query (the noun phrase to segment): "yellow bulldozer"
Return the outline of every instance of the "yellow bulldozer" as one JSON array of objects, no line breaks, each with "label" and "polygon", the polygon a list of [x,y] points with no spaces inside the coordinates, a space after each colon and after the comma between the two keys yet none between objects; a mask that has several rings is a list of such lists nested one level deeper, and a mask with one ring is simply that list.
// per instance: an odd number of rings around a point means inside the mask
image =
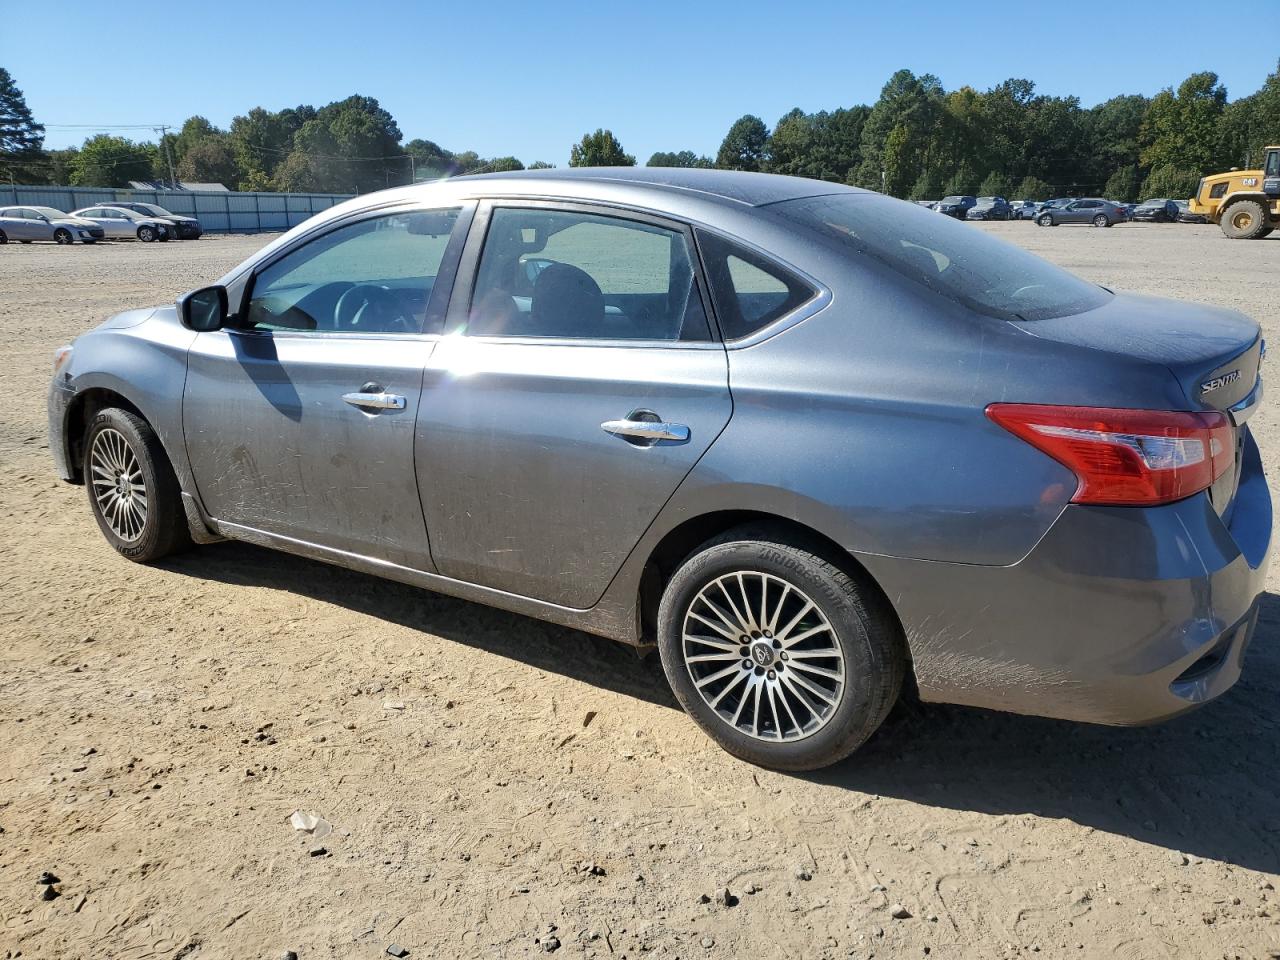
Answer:
[{"label": "yellow bulldozer", "polygon": [[1191,212],[1200,214],[1219,225],[1225,236],[1232,239],[1261,239],[1280,227],[1280,146],[1267,146],[1264,151],[1263,169],[1238,170],[1207,176],[1201,180],[1189,206]]}]

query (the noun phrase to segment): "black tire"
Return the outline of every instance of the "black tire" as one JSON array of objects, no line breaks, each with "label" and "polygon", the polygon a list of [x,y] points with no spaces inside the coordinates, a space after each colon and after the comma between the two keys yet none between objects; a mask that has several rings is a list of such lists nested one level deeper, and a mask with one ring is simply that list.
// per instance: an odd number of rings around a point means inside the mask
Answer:
[{"label": "black tire", "polygon": [[31,244],[34,241],[28,240],[21,240],[20,243],[27,245]]},{"label": "black tire", "polygon": [[156,231],[152,227],[143,225],[137,229],[137,239],[147,243],[152,242],[156,239]]},{"label": "black tire", "polygon": [[1275,227],[1268,227],[1263,231],[1257,239],[1261,239],[1265,238],[1275,231]]},{"label": "black tire", "polygon": [[159,234],[157,238],[159,242],[166,242],[170,239],[170,235],[167,231]]},{"label": "black tire", "polygon": [[1037,224],[1042,227],[1046,227],[1055,225],[1051,215],[1046,214],[1037,218]]},{"label": "black tire", "polygon": [[8,239],[4,231],[0,230],[0,245],[8,244]]},{"label": "black tire", "polygon": [[1111,226],[1110,220],[1108,218],[1105,214],[1099,214],[1093,218],[1093,225],[1098,228],[1103,228]]},{"label": "black tire", "polygon": [[[850,574],[819,553],[758,528],[740,528],[701,546],[682,564],[666,585],[658,612],[658,645],[665,673],[678,700],[703,731],[735,757],[766,768],[791,771],[815,770],[842,760],[862,745],[883,722],[900,692],[906,667],[905,646],[898,622],[873,584]],[[762,739],[736,727],[730,718],[722,717],[699,691],[685,657],[685,626],[703,588],[714,584],[717,578],[736,573],[784,581],[810,599],[830,627],[822,642],[840,650],[844,668],[843,686],[823,720],[804,718],[820,724],[806,736],[781,718],[775,730],[799,735],[792,739]],[[767,669],[777,671],[778,685],[784,681],[785,651],[771,633],[754,632],[752,644],[720,655],[745,671],[744,693],[751,687],[751,674],[765,684],[754,646],[774,647],[780,660]],[[725,712],[740,698],[729,689]],[[719,690],[733,687],[738,682],[731,677]],[[783,717],[783,712],[774,707],[774,718]],[[693,650],[705,649],[694,640]]]},{"label": "black tire", "polygon": [[1230,239],[1261,239],[1270,227],[1270,213],[1262,203],[1252,200],[1240,200],[1231,204],[1221,215],[1220,225],[1224,234]]},{"label": "black tire", "polygon": [[[147,563],[190,547],[192,543],[182,503],[179,484],[158,437],[146,421],[131,412],[117,408],[105,408],[96,415],[86,429],[82,468],[92,512],[104,537],[120,555],[134,562]],[[109,520],[105,512],[118,478],[103,475],[101,455],[95,463],[96,444],[101,436],[104,448],[123,441],[137,468],[130,476],[140,476],[145,498],[144,516],[136,535],[125,536],[115,528],[123,523]]]},{"label": "black tire", "polygon": [[74,243],[74,238],[70,232],[64,228],[58,228],[54,234],[54,239],[57,244],[62,245],[69,245]]}]

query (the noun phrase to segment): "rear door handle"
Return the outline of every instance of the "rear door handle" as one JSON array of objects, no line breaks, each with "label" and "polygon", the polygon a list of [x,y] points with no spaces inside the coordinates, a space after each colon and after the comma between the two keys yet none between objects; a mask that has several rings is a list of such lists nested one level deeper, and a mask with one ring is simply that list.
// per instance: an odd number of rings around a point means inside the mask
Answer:
[{"label": "rear door handle", "polygon": [[685,425],[660,421],[621,419],[602,422],[600,427],[609,434],[627,439],[634,439],[652,441],[688,442],[691,430]]},{"label": "rear door handle", "polygon": [[403,410],[406,405],[405,397],[383,392],[353,392],[342,395],[342,400],[347,403],[360,408],[369,409]]}]

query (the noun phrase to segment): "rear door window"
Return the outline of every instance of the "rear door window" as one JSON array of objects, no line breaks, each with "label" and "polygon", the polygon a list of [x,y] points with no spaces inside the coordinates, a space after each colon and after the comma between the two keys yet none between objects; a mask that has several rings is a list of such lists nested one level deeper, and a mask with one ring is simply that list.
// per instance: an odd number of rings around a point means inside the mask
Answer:
[{"label": "rear door window", "polygon": [[697,236],[702,253],[723,338],[728,342],[749,336],[795,310],[816,295],[817,290],[784,267],[719,235],[699,230]]}]

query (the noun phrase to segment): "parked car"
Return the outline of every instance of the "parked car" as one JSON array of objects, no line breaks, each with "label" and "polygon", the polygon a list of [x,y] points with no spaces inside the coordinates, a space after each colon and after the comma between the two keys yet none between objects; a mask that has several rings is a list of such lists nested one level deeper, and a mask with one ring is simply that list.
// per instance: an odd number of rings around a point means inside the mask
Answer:
[{"label": "parked car", "polygon": [[1122,201],[1107,200],[1107,202],[1112,204],[1118,208],[1124,216],[1126,221],[1131,220],[1135,204]]},{"label": "parked car", "polygon": [[312,217],[177,304],[124,312],[57,351],[49,397],[50,448],[62,479],[87,484],[89,505],[108,544],[129,560],[149,563],[190,544],[226,537],[311,557],[637,644],[656,644],[674,694],[707,733],[737,757],[794,771],[827,765],[855,750],[885,718],[910,670],[923,699],[1112,724],[1155,722],[1210,701],[1235,684],[1258,613],[1272,526],[1268,486],[1248,420],[1259,404],[1260,327],[1234,310],[1110,292],[1014,246],[892,198],[827,182],[726,171],[642,167],[533,171],[453,179],[361,196]]},{"label": "parked car", "polygon": [[1159,198],[1144,201],[1136,206],[1133,213],[1133,219],[1137,221],[1174,223],[1178,219],[1179,210],[1175,202],[1169,199]]},{"label": "parked car", "polygon": [[167,220],[140,214],[128,209],[111,205],[83,208],[72,215],[90,221],[101,227],[108,239],[137,239],[143,242],[164,241],[169,240],[174,231],[174,225]]},{"label": "parked car", "polygon": [[1125,220],[1124,214],[1117,205],[1103,199],[1085,198],[1071,201],[1062,206],[1043,208],[1037,216],[1036,223],[1041,226],[1056,226],[1064,224],[1090,224],[1096,227],[1110,227]]},{"label": "parked car", "polygon": [[1036,202],[1028,200],[1015,200],[1010,202],[1011,214],[1011,218],[1017,220],[1030,219],[1034,219],[1038,209]]},{"label": "parked car", "polygon": [[0,245],[11,240],[23,243],[38,241],[51,241],[64,245],[76,242],[93,243],[104,237],[103,231],[96,223],[65,213],[54,208],[42,206],[16,206],[0,209]]},{"label": "parked car", "polygon": [[972,196],[949,196],[939,201],[935,208],[937,212],[959,219],[965,219],[967,213],[977,202],[977,198]]},{"label": "parked car", "polygon": [[1210,222],[1209,218],[1205,215],[1191,210],[1189,200],[1175,200],[1174,203],[1178,209],[1177,221],[1181,223],[1206,224]]},{"label": "parked car", "polygon": [[155,204],[131,201],[114,201],[113,206],[129,210],[144,216],[166,220],[174,225],[173,238],[178,239],[198,239],[202,234],[202,229],[198,218],[173,213]]},{"label": "parked car", "polygon": [[916,200],[915,203],[929,210],[934,210],[938,202],[939,201],[925,200]]},{"label": "parked car", "polygon": [[978,197],[974,206],[970,207],[966,212],[965,218],[971,220],[1007,220],[1011,218],[1011,209],[1008,201],[1001,197]]}]

